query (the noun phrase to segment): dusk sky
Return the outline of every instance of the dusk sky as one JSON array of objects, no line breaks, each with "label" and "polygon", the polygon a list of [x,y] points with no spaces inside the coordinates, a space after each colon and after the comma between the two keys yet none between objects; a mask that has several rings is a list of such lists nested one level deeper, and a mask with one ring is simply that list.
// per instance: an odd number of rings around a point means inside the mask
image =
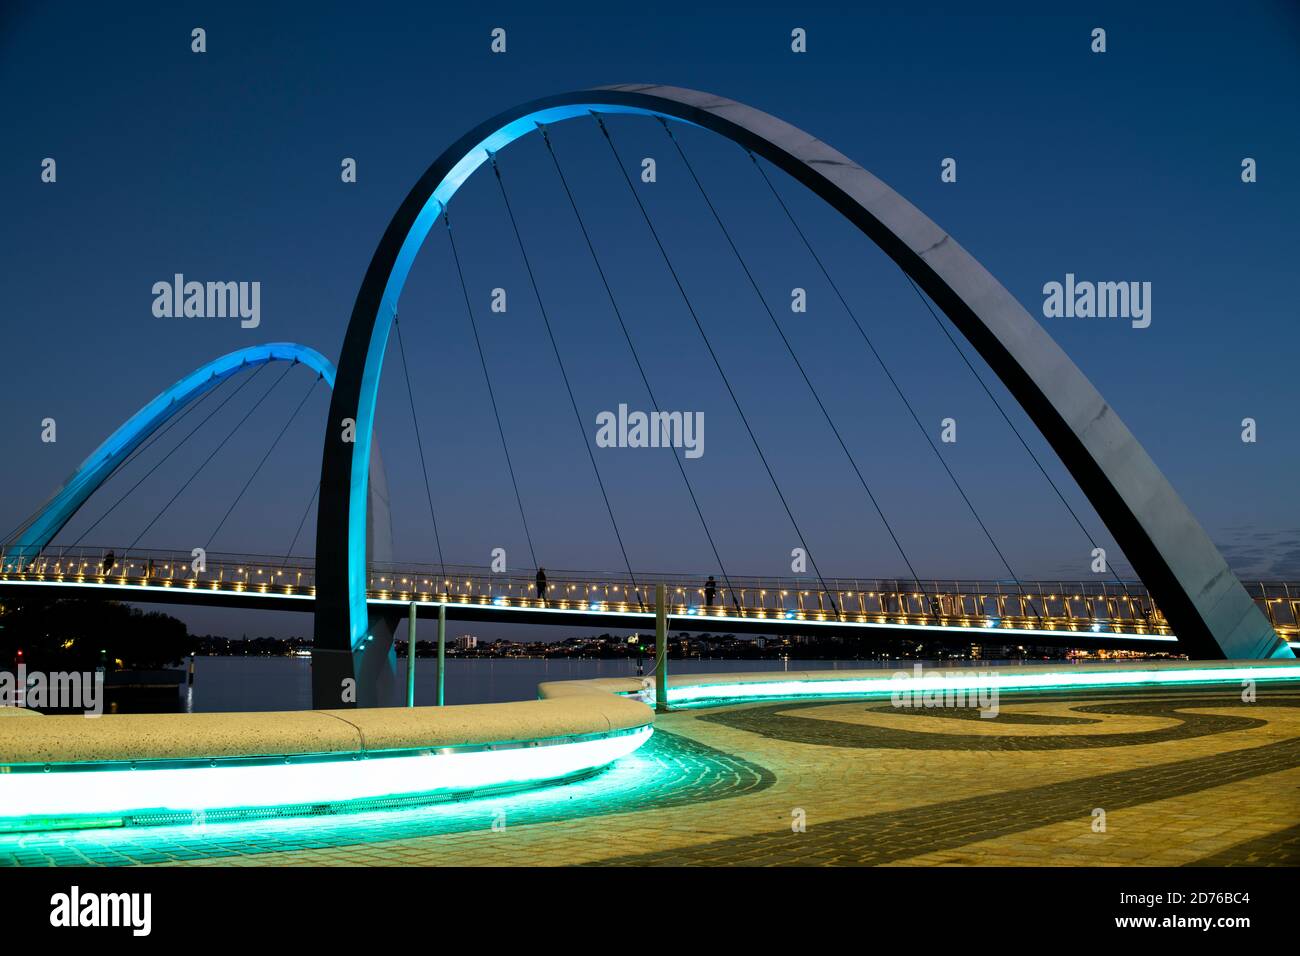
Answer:
[{"label": "dusk sky", "polygon": [[[852,4],[637,5],[573,4],[542,14],[532,5],[174,3],[162,9],[7,2],[0,11],[0,241],[4,401],[0,406],[0,534],[37,508],[109,433],[165,387],[216,356],[259,342],[299,341],[335,360],[363,274],[387,223],[415,181],[446,147],[496,112],[546,94],[615,83],[650,82],[706,90],[770,112],[819,137],[883,179],[955,237],[1045,326],[1129,426],[1243,578],[1300,577],[1300,346],[1295,286],[1300,188],[1292,168],[1300,148],[1300,6],[1281,1],[1222,4],[1038,4],[926,4],[911,15]],[[602,410],[652,408],[543,142],[528,135],[497,157],[583,419],[576,422],[495,180],[482,168],[452,201],[452,220],[539,563],[553,569],[620,570],[623,562],[582,444]],[[918,572],[943,579],[1008,575],[744,151],[704,130],[680,127],[675,132]],[[857,577],[906,575],[903,563],[666,133],[649,118],[617,117],[609,127],[823,574]],[[935,439],[945,416],[957,419],[958,441],[941,451],[1020,578],[1087,578],[1091,546],[893,262],[792,179],[766,169]],[[662,409],[705,413],[705,455],[684,462],[730,574],[786,575],[797,538],[594,121],[557,124],[551,135]],[[485,567],[492,548],[506,548],[512,570],[532,565],[444,228],[426,241],[401,300],[400,319],[445,561]],[[668,450],[595,450],[634,571],[720,573]],[[86,531],[189,428],[179,427],[104,485],[53,543],[127,547],[283,371],[268,367],[103,521]],[[284,555],[317,484],[328,390],[318,385],[211,546],[212,551]],[[310,385],[311,374],[294,369],[138,542],[183,551],[204,544]],[[385,365],[376,427],[390,482],[398,560],[438,562],[396,337]],[[242,329],[237,319],[156,318],[151,287],[179,273],[192,280],[260,282],[260,326]],[[1080,280],[1151,283],[1151,320],[1043,318],[1043,286],[1070,273]],[[1128,567],[1074,482],[989,370],[974,364],[1121,573]],[[197,632],[310,634],[303,615],[170,608]],[[309,558],[315,543],[313,509],[294,552]],[[808,313],[790,312],[791,288],[807,289]],[[656,159],[657,182],[636,180],[644,157]],[[495,287],[508,291],[506,314],[488,311]],[[791,52],[791,29],[807,30],[807,53]],[[340,181],[343,158],[357,160],[357,182]],[[957,182],[940,182],[944,158],[957,160]],[[507,52],[490,51],[494,27],[506,29]],[[1106,29],[1106,53],[1090,51],[1093,28]],[[191,52],[193,28],[206,29],[206,53]],[[41,182],[44,158],[57,160],[57,182]],[[1245,417],[1257,420],[1258,441],[1241,441]],[[57,442],[41,442],[44,418],[57,421]],[[1242,182],[1242,159],[1255,159],[1258,181]]]}]

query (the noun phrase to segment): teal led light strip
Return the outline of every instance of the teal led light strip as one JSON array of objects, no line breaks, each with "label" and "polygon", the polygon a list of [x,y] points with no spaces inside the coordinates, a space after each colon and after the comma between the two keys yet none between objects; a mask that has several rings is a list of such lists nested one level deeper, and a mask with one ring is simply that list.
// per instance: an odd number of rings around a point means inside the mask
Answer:
[{"label": "teal led light strip", "polygon": [[205,761],[159,761],[135,765],[112,762],[59,766],[59,772],[42,772],[29,764],[0,767],[0,830],[41,829],[225,819],[260,815],[289,815],[375,808],[376,803],[430,802],[560,781],[597,770],[641,747],[654,731],[651,725],[603,734],[464,748],[285,758],[264,757]]},{"label": "teal led light strip", "polygon": [[897,691],[964,691],[990,689],[1001,691],[1035,690],[1088,689],[1115,687],[1237,684],[1246,679],[1264,682],[1300,681],[1300,665],[1279,667],[1254,667],[1249,665],[1234,667],[1130,670],[1102,673],[1094,671],[1071,673],[1058,671],[1026,674],[987,672],[967,674],[931,673],[918,677],[906,672],[891,677],[806,679],[763,681],[748,683],[707,683],[668,687],[669,704],[803,697],[888,696]]}]

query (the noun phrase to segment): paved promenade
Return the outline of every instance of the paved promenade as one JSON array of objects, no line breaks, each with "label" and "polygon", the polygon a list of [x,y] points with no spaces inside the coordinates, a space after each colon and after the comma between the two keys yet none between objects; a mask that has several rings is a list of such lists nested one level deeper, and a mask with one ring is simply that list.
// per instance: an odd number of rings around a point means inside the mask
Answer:
[{"label": "paved promenade", "polygon": [[658,718],[656,736],[639,753],[594,778],[548,791],[403,811],[219,825],[0,837],[0,863],[279,865],[1263,865],[1300,865],[1300,691],[1261,686],[1256,703],[1242,703],[1237,689],[1003,695],[996,718],[956,709],[904,710],[876,700],[765,703],[682,711]]}]

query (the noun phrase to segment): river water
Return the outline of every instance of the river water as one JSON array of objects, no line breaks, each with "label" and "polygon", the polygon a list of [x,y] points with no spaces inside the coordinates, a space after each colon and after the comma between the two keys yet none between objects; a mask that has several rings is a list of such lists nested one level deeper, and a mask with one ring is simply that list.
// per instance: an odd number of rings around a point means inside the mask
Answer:
[{"label": "river water", "polygon": [[[196,659],[194,686],[182,690],[178,708],[197,712],[295,710],[311,708],[311,674],[309,658],[265,657],[200,657]],[[539,682],[638,675],[636,661],[587,659],[529,659],[447,659],[446,698],[448,704],[482,703],[535,699]],[[911,662],[764,660],[670,660],[670,673],[695,673],[822,669],[910,669]],[[435,703],[433,660],[417,659],[416,704],[427,705]],[[400,679],[405,682],[405,661],[397,661]]]}]

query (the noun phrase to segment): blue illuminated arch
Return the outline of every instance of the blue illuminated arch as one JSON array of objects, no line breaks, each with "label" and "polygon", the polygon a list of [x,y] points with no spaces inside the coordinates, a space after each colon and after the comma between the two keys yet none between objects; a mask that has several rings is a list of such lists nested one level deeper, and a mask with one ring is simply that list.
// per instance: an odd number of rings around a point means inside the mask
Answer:
[{"label": "blue illuminated arch", "polygon": [[23,563],[38,556],[82,505],[122,463],[125,459],[166,421],[190,403],[241,370],[276,361],[300,363],[316,372],[333,388],[335,379],[335,366],[316,350],[299,344],[282,342],[253,346],[237,350],[207,363],[166,389],[132,416],[85,459],[63,485],[20,530],[14,545],[7,553],[6,560]]},{"label": "blue illuminated arch", "polygon": [[[367,468],[354,466],[370,459],[378,387],[393,316],[412,265],[429,232],[462,184],[496,152],[542,125],[588,115],[598,108],[603,114],[670,116],[641,106],[624,105],[600,95],[605,91],[593,91],[590,99],[539,107],[538,103],[511,112],[512,119],[488,121],[448,150],[417,184],[389,226],[368,271],[344,343],[339,363],[363,357],[352,378],[360,378],[354,395],[334,396],[326,432],[322,482],[346,468],[346,495],[338,501],[336,482],[331,481],[329,520],[318,522],[317,543],[318,567],[327,566],[326,574],[342,570],[324,589],[318,586],[317,633],[313,662],[315,706],[337,706],[337,687],[354,674],[352,657],[363,648],[373,621],[367,603]],[[354,441],[345,449],[336,449],[344,417],[355,420]],[[372,287],[379,289],[376,306],[362,305]],[[324,655],[332,653],[340,668],[329,667]],[[325,514],[326,490],[322,483],[321,514]],[[343,407],[351,410],[346,416],[334,414]],[[347,634],[346,647],[340,645],[340,634]],[[322,555],[332,555],[332,560],[320,561]],[[322,641],[322,628],[330,635]],[[382,273],[375,271],[383,259]]]},{"label": "blue illuminated arch", "polygon": [[[939,306],[1013,395],[1074,477],[1168,619],[1183,648],[1192,656],[1256,659],[1293,656],[1224,561],[1216,547],[1144,449],[1075,364],[1015,298],[952,237],[881,180],[833,148],[784,121],[740,103],[699,91],[648,84],[615,86],[560,94],[524,103],[478,125],[438,157],[404,199],[379,242],[357,296],[344,342],[323,445],[317,547],[313,698],[315,707],[384,704],[367,687],[367,655],[388,653],[384,641],[370,641],[372,624],[366,600],[367,482],[378,385],[393,318],[410,268],[429,231],[459,188],[492,154],[541,126],[591,114],[634,114],[696,125],[730,139],[782,169],[843,215],[890,257]],[[355,420],[355,441],[339,440],[346,419]],[[356,687],[355,701],[340,700],[340,688]]]}]

